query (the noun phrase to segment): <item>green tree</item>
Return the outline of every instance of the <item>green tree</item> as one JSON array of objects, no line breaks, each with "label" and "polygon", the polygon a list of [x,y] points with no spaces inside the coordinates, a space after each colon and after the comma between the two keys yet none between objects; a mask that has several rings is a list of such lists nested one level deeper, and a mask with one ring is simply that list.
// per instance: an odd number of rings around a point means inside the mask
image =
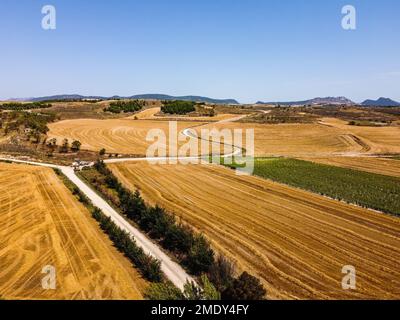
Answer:
[{"label": "green tree", "polygon": [[186,263],[189,269],[194,275],[198,275],[204,272],[208,272],[211,266],[214,262],[214,252],[211,248],[209,243],[203,235],[196,235],[193,244],[186,259]]},{"label": "green tree", "polygon": [[222,293],[222,300],[248,300],[252,301],[263,300],[266,294],[266,291],[258,278],[252,276],[245,271],[239,278],[234,280],[230,286]]},{"label": "green tree", "polygon": [[68,153],[69,147],[69,143],[68,139],[64,139],[62,144],[60,148],[60,152],[63,153]]},{"label": "green tree", "polygon": [[205,274],[203,274],[200,279],[201,286],[199,286],[193,282],[187,282],[184,287],[184,295],[186,300],[196,301],[205,300],[221,300],[221,295],[216,289]]},{"label": "green tree", "polygon": [[81,146],[82,145],[80,141],[75,140],[75,142],[74,140],[71,146],[71,150],[75,151],[76,152],[80,150]]},{"label": "green tree", "polygon": [[232,283],[235,277],[235,266],[232,262],[227,259],[221,254],[211,267],[208,274],[210,279],[219,291],[222,292],[228,288]]},{"label": "green tree", "polygon": [[100,156],[104,156],[106,153],[106,148],[105,150],[104,148],[100,150],[99,153]]},{"label": "green tree", "polygon": [[169,283],[154,283],[150,285],[145,294],[145,298],[151,300],[184,300],[184,297],[181,291],[173,285]]}]

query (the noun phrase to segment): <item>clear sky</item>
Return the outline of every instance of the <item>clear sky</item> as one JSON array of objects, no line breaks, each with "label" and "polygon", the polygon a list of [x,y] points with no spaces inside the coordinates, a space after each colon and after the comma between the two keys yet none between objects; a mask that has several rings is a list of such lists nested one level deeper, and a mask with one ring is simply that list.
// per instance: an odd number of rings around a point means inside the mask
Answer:
[{"label": "clear sky", "polygon": [[[299,100],[322,96],[345,96],[358,102],[368,98],[388,97],[400,101],[400,0],[137,0],[0,0],[0,98],[25,97],[73,93],[88,95],[129,95],[145,93],[162,93],[174,95],[202,95],[217,98],[235,98],[242,102]],[[347,4],[353,4],[357,10],[357,30],[346,31],[341,28],[341,8]],[[47,4],[54,5],[57,11],[57,30],[46,31],[41,28],[42,7]]]}]

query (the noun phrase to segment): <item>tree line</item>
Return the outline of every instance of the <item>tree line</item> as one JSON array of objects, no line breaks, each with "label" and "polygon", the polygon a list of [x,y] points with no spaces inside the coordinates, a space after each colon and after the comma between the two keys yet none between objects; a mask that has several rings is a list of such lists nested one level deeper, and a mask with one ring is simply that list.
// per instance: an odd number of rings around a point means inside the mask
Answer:
[{"label": "tree line", "polygon": [[[115,176],[110,169],[107,168],[104,162],[99,161],[94,165],[95,170],[104,177],[104,181],[108,188],[115,190],[119,198],[119,206],[122,212],[128,219],[133,221],[145,232],[162,247],[172,253],[178,260],[192,275],[200,277],[206,275],[223,299],[236,300],[258,300],[263,298],[266,292],[259,280],[251,275],[244,273],[237,278],[235,277],[236,271],[234,265],[223,256],[217,257],[208,240],[201,234],[197,233],[187,225],[177,222],[175,216],[169,213],[164,209],[158,206],[149,206],[143,199],[139,191],[133,193],[122,185]],[[157,284],[157,290],[153,288],[152,295],[154,292],[169,292],[173,289],[168,288],[168,283]],[[105,191],[98,184],[100,180],[96,178],[90,181],[100,192]],[[208,282],[204,278],[202,282]],[[194,288],[188,290],[193,292]]]},{"label": "tree line", "polygon": [[91,211],[92,216],[99,224],[101,228],[108,236],[118,250],[124,254],[141,273],[145,279],[151,282],[159,282],[163,281],[163,275],[161,269],[161,263],[160,261],[145,253],[137,244],[134,238],[130,236],[127,232],[118,227],[110,218],[103,214],[101,210],[93,205],[89,199],[82,193],[80,189],[72,184],[62,173],[59,169],[54,169],[55,173],[60,176],[66,185],[77,198],[83,204]]},{"label": "tree line", "polygon": [[163,105],[160,110],[164,113],[169,114],[174,114],[183,115],[188,113],[193,112],[196,110],[195,105],[196,107],[196,103],[192,101],[180,101],[176,100],[178,101],[163,101]]},{"label": "tree line", "polygon": [[19,111],[26,110],[39,109],[43,109],[52,107],[52,104],[48,103],[40,102],[24,103],[10,102],[11,103],[6,103],[0,104],[0,110],[10,110]]},{"label": "tree line", "polygon": [[136,112],[141,110],[145,105],[145,102],[140,100],[131,100],[127,101],[123,101],[111,102],[109,106],[110,107],[105,108],[103,112],[109,112],[118,114],[123,112],[124,113]]}]

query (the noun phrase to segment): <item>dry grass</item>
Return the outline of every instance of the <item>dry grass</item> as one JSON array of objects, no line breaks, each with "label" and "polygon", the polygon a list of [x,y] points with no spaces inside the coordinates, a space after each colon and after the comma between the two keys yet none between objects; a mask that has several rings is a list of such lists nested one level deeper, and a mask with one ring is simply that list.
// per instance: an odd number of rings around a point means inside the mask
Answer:
[{"label": "dry grass", "polygon": [[[85,208],[75,199],[51,169],[20,165],[0,164],[0,266],[0,296],[7,299],[142,299],[142,294],[147,284],[120,253],[115,249]],[[51,265],[56,268],[57,290],[42,290],[41,281],[45,275],[40,273],[45,265]]]},{"label": "dry grass", "polygon": [[[202,231],[211,239],[214,247],[236,261],[240,270],[247,270],[261,278],[268,291],[269,297],[280,299],[400,299],[400,273],[399,269],[400,253],[400,219],[363,209],[255,177],[237,177],[232,170],[213,165],[199,166],[159,166],[146,163],[129,163],[109,166],[124,183],[132,188],[138,187],[147,201],[153,204],[157,203],[180,216],[189,224]],[[343,275],[341,271],[344,265],[354,265],[357,270],[357,290],[351,291],[342,290],[341,285]]]}]

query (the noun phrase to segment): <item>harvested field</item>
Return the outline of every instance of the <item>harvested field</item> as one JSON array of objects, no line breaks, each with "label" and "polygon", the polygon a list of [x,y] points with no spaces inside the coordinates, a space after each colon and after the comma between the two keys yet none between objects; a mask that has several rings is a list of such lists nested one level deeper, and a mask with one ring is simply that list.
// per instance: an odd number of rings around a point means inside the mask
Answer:
[{"label": "harvested field", "polygon": [[377,127],[355,126],[348,125],[346,121],[344,121],[332,118],[326,118],[321,121],[324,125],[341,130],[345,134],[349,134],[355,136],[360,140],[369,147],[364,151],[369,154],[388,154],[393,153],[397,154],[400,153],[400,127],[396,126],[384,127]]},{"label": "harvested field", "polygon": [[[159,166],[146,163],[130,163],[128,164],[113,164],[109,166],[122,182],[131,188],[139,188],[147,202],[154,204],[159,204],[182,218],[186,222],[205,233],[218,251],[223,253],[236,262],[240,270],[246,270],[261,278],[268,291],[269,298],[278,299],[400,299],[400,219],[346,204],[307,192],[282,185],[256,177],[238,177],[232,170],[213,165],[195,166]],[[357,271],[357,290],[342,290],[342,268],[347,265],[355,266]]]},{"label": "harvested field", "polygon": [[[93,151],[98,151],[105,148],[108,153],[113,153],[139,155],[146,155],[147,148],[154,142],[147,142],[146,137],[149,131],[153,129],[161,129],[168,138],[169,121],[120,119],[104,120],[79,119],[81,120],[70,120],[49,124],[50,131],[48,135],[50,139],[55,137],[60,145],[65,137],[71,142],[78,139],[82,144],[82,149]],[[201,124],[196,122],[178,122],[178,131]]]},{"label": "harvested field", "polygon": [[225,128],[232,129],[243,129],[245,134],[245,129],[254,129],[255,137],[255,156],[288,156],[292,157],[297,156],[320,156],[320,157],[351,152],[360,152],[364,149],[358,142],[338,129],[316,124],[279,124],[275,125],[242,123],[234,122],[235,123],[210,124],[200,128],[214,128],[221,129]]},{"label": "harvested field", "polygon": [[374,173],[396,177],[400,177],[400,161],[393,159],[384,158],[364,157],[332,157],[328,158],[304,158],[304,160],[325,164],[346,168]]},{"label": "harvested field", "polygon": [[[0,297],[7,299],[118,299],[142,299],[142,293],[147,285],[134,268],[112,245],[91,216],[88,210],[76,200],[51,169],[0,163]],[[56,270],[56,290],[43,290],[41,282],[46,275],[40,272],[46,265],[54,266]]]}]

